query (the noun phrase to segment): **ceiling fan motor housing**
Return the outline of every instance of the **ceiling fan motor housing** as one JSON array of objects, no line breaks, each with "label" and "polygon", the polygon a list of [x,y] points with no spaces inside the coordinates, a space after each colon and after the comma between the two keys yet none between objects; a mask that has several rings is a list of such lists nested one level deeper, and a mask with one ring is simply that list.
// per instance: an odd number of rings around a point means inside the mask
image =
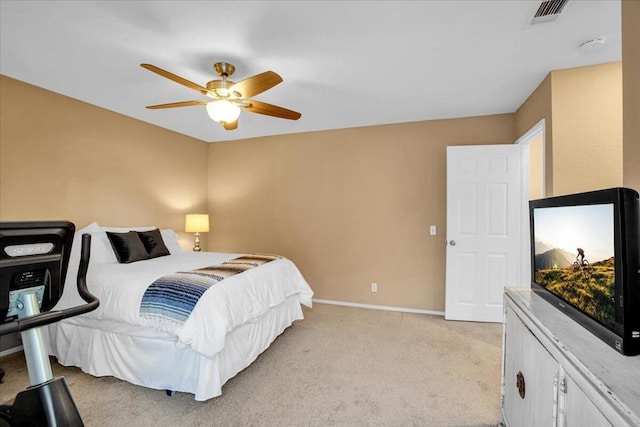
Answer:
[{"label": "ceiling fan motor housing", "polygon": [[219,62],[214,64],[214,68],[217,74],[223,77],[227,77],[232,76],[235,70],[235,66],[229,63],[223,62]]},{"label": "ceiling fan motor housing", "polygon": [[[229,80],[213,80],[208,82],[207,82],[206,86],[209,91],[214,93],[221,97],[227,97],[233,94],[229,92],[228,88],[234,85],[235,83]],[[237,92],[233,92],[234,97],[240,97],[240,94]],[[207,92],[203,92],[204,95],[207,95]]]}]

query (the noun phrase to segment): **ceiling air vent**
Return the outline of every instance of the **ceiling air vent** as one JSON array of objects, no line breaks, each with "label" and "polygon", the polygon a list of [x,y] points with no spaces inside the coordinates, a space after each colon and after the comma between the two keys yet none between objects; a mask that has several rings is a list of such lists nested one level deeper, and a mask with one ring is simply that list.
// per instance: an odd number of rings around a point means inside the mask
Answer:
[{"label": "ceiling air vent", "polygon": [[530,25],[534,25],[553,21],[558,18],[564,7],[569,0],[546,0],[541,3],[534,16],[530,22]]}]

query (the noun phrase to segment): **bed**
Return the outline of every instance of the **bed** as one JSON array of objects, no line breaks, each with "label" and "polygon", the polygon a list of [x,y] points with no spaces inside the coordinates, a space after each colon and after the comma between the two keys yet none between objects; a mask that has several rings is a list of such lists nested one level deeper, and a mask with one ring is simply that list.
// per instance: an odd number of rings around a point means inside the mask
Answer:
[{"label": "bed", "polygon": [[[193,393],[196,400],[201,401],[220,395],[224,383],[253,362],[294,321],[303,319],[301,304],[311,307],[313,292],[295,265],[287,258],[279,258],[225,279],[205,290],[185,322],[167,322],[160,324],[154,319],[141,316],[140,305],[148,287],[159,278],[180,271],[190,271],[231,261],[243,255],[184,251],[178,243],[177,236],[171,229],[159,231],[170,255],[126,264],[119,263],[105,232],[123,232],[133,230],[104,228],[94,223],[76,233],[63,295],[54,310],[82,304],[75,282],[79,260],[80,236],[86,232],[92,235],[92,249],[87,281],[90,291],[100,299],[100,307],[93,312],[61,321],[48,327],[49,354],[55,356],[63,366],[76,366],[93,376],[112,376],[134,384],[155,389]],[[133,229],[143,231],[154,227]]]}]

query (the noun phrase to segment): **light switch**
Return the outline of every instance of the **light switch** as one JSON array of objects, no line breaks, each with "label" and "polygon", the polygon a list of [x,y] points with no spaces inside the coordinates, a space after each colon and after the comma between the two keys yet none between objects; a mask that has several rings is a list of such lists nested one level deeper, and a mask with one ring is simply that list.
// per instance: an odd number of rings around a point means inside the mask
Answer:
[{"label": "light switch", "polygon": [[436,235],[436,227],[435,225],[431,225],[430,228],[430,235]]}]

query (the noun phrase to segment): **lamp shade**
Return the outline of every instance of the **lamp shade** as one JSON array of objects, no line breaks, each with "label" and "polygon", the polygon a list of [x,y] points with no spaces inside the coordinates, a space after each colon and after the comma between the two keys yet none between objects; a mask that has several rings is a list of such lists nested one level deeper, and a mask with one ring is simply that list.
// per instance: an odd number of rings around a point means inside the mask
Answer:
[{"label": "lamp shade", "polygon": [[234,104],[226,100],[218,100],[210,102],[206,105],[207,114],[215,121],[221,123],[231,123],[237,120],[240,114],[240,108]]},{"label": "lamp shade", "polygon": [[209,214],[187,214],[185,220],[185,231],[188,232],[198,233],[203,232],[209,232]]}]

